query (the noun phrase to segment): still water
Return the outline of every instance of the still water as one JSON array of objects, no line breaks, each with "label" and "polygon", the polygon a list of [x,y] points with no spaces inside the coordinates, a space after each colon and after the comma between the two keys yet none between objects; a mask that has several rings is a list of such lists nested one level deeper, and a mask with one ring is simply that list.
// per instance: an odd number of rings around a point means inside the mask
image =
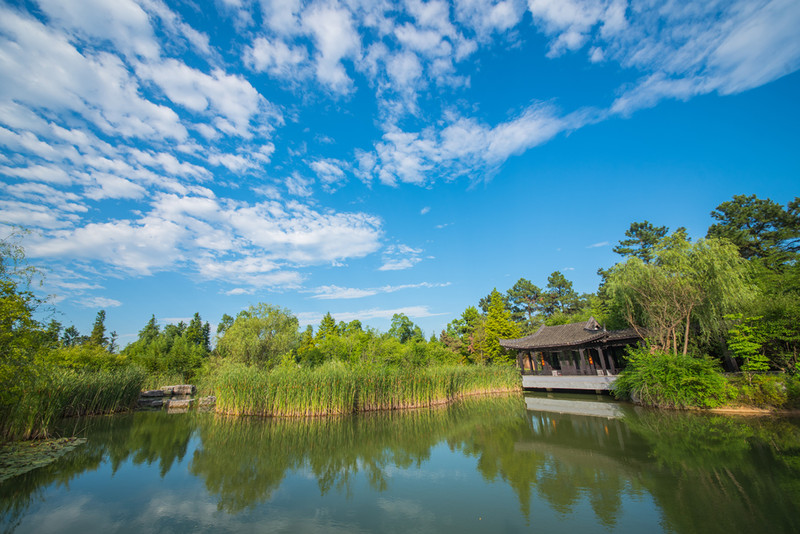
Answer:
[{"label": "still water", "polygon": [[642,532],[709,533],[800,532],[800,422],[796,419],[758,418],[648,411],[590,395],[543,394],[469,399],[447,407],[426,410],[314,419],[227,418],[204,413],[174,414],[151,412],[69,421],[88,441],[56,462],[0,483],[0,530],[21,533],[74,532],[437,532]]}]

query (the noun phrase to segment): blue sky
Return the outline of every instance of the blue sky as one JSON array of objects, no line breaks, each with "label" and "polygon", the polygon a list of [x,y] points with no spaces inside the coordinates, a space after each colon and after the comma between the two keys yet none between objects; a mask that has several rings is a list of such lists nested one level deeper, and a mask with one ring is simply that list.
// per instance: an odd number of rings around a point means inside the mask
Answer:
[{"label": "blue sky", "polygon": [[213,324],[253,303],[267,302],[289,308],[305,324],[316,324],[327,310],[339,320],[356,319],[385,331],[393,313],[405,313],[431,335],[496,287],[503,292],[522,276],[543,287],[549,274],[559,269],[584,293],[597,289],[596,269],[616,262],[612,248],[632,222],[645,220],[702,237],[711,221],[710,211],[736,194],[755,194],[784,204],[800,193],[800,4],[795,0],[708,2],[601,0],[287,1],[37,0],[0,3],[0,224],[32,229],[24,243],[31,262],[47,271],[45,286],[61,322],[88,333],[97,310],[106,308],[108,325],[126,345],[153,314],[163,323],[189,319],[195,311]]}]

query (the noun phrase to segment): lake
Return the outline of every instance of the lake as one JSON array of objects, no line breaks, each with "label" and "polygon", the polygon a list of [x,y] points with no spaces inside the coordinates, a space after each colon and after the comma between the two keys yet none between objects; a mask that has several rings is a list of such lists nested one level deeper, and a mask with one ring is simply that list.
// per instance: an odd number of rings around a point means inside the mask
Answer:
[{"label": "lake", "polygon": [[800,532],[800,421],[796,418],[748,417],[646,410],[594,395],[530,394],[465,399],[450,406],[421,410],[311,419],[230,418],[207,413],[170,414],[158,412],[69,420],[69,431],[87,438],[87,442],[48,465],[0,483],[0,530],[19,533],[74,532],[426,532],[673,532],[677,533]]}]

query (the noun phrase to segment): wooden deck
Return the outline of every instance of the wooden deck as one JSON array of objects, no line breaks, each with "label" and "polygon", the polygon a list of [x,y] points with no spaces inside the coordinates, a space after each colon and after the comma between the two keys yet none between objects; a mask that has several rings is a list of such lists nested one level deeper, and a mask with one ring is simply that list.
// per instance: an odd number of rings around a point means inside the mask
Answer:
[{"label": "wooden deck", "polygon": [[617,376],[570,375],[551,376],[547,375],[522,375],[522,383],[523,389],[566,390],[595,391],[609,391]]}]

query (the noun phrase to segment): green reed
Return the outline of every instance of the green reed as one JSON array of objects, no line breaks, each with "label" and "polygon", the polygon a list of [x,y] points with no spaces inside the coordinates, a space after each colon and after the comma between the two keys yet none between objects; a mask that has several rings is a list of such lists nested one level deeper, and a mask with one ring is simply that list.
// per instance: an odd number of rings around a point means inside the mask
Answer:
[{"label": "green reed", "polygon": [[281,367],[269,371],[255,367],[233,364],[225,365],[218,370],[213,380],[218,413],[271,416],[313,416],[342,414],[367,411],[415,408],[445,403],[467,395],[495,392],[517,391],[521,389],[518,371],[507,367],[447,366],[415,367],[348,365],[337,362],[330,362],[315,368]]},{"label": "green reed", "polygon": [[135,367],[112,370],[88,371],[78,371],[56,367],[39,369],[28,388],[25,395],[9,411],[0,425],[0,436],[9,439],[27,439],[47,436],[51,433],[53,425],[65,417],[110,413],[128,410],[135,406],[142,386],[145,380],[145,371]]}]

